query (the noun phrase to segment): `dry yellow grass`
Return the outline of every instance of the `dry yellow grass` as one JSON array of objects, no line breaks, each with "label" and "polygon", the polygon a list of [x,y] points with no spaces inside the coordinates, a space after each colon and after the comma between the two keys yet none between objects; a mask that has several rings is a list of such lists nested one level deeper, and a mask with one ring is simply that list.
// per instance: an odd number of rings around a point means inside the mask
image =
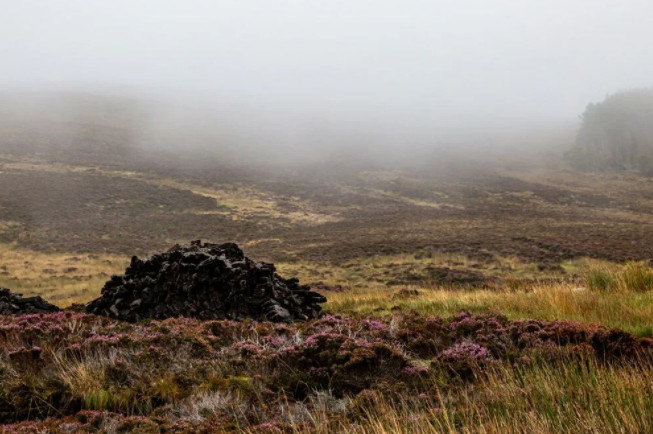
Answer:
[{"label": "dry yellow grass", "polygon": [[623,329],[641,336],[653,335],[653,290],[646,291],[622,285],[610,291],[592,290],[587,278],[593,270],[600,269],[623,280],[620,276],[627,271],[641,288],[641,268],[630,264],[625,266],[586,258],[566,262],[562,264],[568,275],[578,275],[579,283],[565,282],[553,283],[539,279],[556,275],[543,275],[534,264],[525,264],[513,258],[498,258],[498,262],[485,267],[482,271],[488,275],[508,277],[498,289],[453,289],[440,287],[436,285],[388,285],[384,283],[385,271],[394,270],[397,276],[407,272],[423,272],[428,265],[475,269],[478,262],[460,255],[436,255],[418,258],[408,255],[382,256],[362,259],[338,266],[325,267],[306,262],[278,265],[281,274],[297,276],[304,282],[322,281],[329,285],[342,285],[349,289],[344,292],[327,294],[329,301],[325,307],[329,312],[356,315],[387,315],[397,310],[414,311],[427,315],[446,316],[454,315],[463,310],[475,312],[500,312],[511,318],[567,319],[577,321],[602,324]]},{"label": "dry yellow grass", "polygon": [[40,295],[53,303],[63,307],[75,303],[82,303],[98,296],[103,285],[112,274],[122,273],[128,263],[129,258],[115,255],[104,255],[44,253],[18,248],[14,245],[8,244],[0,244],[0,286],[9,288],[17,292],[27,295]]},{"label": "dry yellow grass", "polygon": [[393,400],[387,394],[373,393],[355,405],[362,416],[356,424],[344,418],[337,422],[325,412],[311,414],[311,428],[298,427],[298,432],[341,432],[382,434],[397,433],[568,433],[584,432],[593,433],[609,432],[634,433],[651,432],[653,424],[650,414],[653,396],[653,385],[650,366],[633,367],[603,366],[589,360],[585,364],[565,363],[516,369],[505,366],[494,370],[468,387],[446,391],[435,378],[432,387],[437,391],[436,398],[407,397],[404,401]]},{"label": "dry yellow grass", "polygon": [[450,290],[433,288],[407,287],[418,291],[418,295],[402,296],[398,289],[394,288],[379,290],[354,289],[348,292],[328,294],[329,302],[326,307],[329,312],[350,314],[359,316],[391,314],[394,310],[415,311],[426,315],[451,316],[465,310],[473,312],[500,312],[513,319],[535,318],[548,320],[563,319],[592,323],[600,323],[607,326],[620,328],[641,336],[653,335],[653,292],[598,292],[590,291],[585,288],[565,283],[553,285],[535,284],[525,290],[514,291],[508,290]]}]

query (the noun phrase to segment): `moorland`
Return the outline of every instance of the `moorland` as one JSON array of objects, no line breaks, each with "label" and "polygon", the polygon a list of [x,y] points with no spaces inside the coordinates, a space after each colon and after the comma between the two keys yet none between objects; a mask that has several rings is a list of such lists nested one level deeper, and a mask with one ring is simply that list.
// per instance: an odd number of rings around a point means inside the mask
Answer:
[{"label": "moorland", "polygon": [[[398,168],[359,164],[286,165],[228,164],[215,157],[187,158],[121,148],[125,129],[83,122],[75,126],[77,147],[58,146],[71,138],[52,140],[19,126],[4,126],[0,168],[0,286],[27,295],[39,295],[65,309],[62,313],[0,318],[0,429],[9,432],[186,432],[190,431],[307,432],[651,432],[653,402],[651,352],[653,323],[653,179],[633,172],[586,172],[573,169],[561,157],[521,158],[488,164],[462,158]],[[323,319],[291,324],[197,320],[182,318],[129,324],[80,312],[74,305],[94,299],[111,275],[123,273],[132,255],[147,256],[196,239],[238,243],[249,257],[275,263],[280,274],[313,286],[328,298]]]}]

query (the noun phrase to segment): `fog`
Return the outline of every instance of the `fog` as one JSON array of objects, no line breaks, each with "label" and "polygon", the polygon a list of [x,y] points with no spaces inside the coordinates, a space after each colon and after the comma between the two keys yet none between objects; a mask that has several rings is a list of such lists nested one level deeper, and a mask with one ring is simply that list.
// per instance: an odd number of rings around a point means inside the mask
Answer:
[{"label": "fog", "polygon": [[[31,97],[48,93],[50,107],[59,112],[56,95],[73,93],[123,97],[140,107],[133,146],[222,150],[228,155],[250,154],[265,150],[266,157],[283,150],[281,158],[323,158],[334,155],[383,153],[396,159],[408,152],[424,153],[460,148],[490,151],[509,143],[528,143],[529,130],[545,139],[573,127],[586,104],[617,90],[651,85],[653,62],[651,52],[653,3],[645,0],[611,1],[602,0],[448,1],[267,1],[190,1],[0,0],[0,91]],[[4,99],[3,113],[16,112],[21,98]]]}]

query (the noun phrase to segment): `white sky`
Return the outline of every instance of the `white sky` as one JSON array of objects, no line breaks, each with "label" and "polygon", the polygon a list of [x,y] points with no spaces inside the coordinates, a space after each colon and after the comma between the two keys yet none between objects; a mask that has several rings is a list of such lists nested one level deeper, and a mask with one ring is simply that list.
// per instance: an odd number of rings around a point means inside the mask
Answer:
[{"label": "white sky", "polygon": [[212,0],[0,0],[0,88],[79,87],[115,86],[177,96],[198,95],[225,103],[254,108],[259,114],[277,119],[318,119],[331,125],[353,123],[363,128],[386,128],[389,134],[463,129],[471,123],[489,126],[545,119],[575,119],[588,102],[600,100],[608,93],[625,88],[649,86],[653,83],[653,0],[433,0],[429,1],[347,0]]}]

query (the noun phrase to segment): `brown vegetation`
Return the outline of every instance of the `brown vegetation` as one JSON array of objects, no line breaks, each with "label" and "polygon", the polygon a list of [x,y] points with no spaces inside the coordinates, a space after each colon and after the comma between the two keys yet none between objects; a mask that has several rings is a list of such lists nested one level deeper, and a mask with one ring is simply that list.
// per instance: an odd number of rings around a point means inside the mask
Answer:
[{"label": "brown vegetation", "polygon": [[[207,321],[172,319],[135,325],[101,317],[70,312],[52,314],[0,317],[1,362],[0,381],[0,422],[17,424],[5,427],[10,430],[64,429],[67,424],[88,430],[89,419],[106,429],[112,423],[150,426],[155,430],[167,428],[178,431],[219,426],[226,430],[256,429],[262,424],[270,424],[276,430],[294,429],[308,430],[320,427],[315,419],[294,420],[283,413],[287,407],[304,408],[307,414],[323,412],[334,428],[342,423],[364,423],[366,411],[376,411],[369,401],[382,392],[389,401],[402,402],[407,395],[420,396],[421,401],[436,403],[443,412],[442,396],[472,387],[508,370],[518,373],[541,366],[586,363],[601,369],[648,366],[652,342],[614,329],[565,321],[511,321],[497,314],[475,315],[464,312],[448,319],[412,314],[398,314],[391,317],[357,319],[333,314],[314,321],[289,325],[254,322]],[[488,397],[478,396],[469,405],[483,405]],[[331,398],[333,407],[323,407],[320,396]],[[40,423],[19,423],[51,417]]]}]

